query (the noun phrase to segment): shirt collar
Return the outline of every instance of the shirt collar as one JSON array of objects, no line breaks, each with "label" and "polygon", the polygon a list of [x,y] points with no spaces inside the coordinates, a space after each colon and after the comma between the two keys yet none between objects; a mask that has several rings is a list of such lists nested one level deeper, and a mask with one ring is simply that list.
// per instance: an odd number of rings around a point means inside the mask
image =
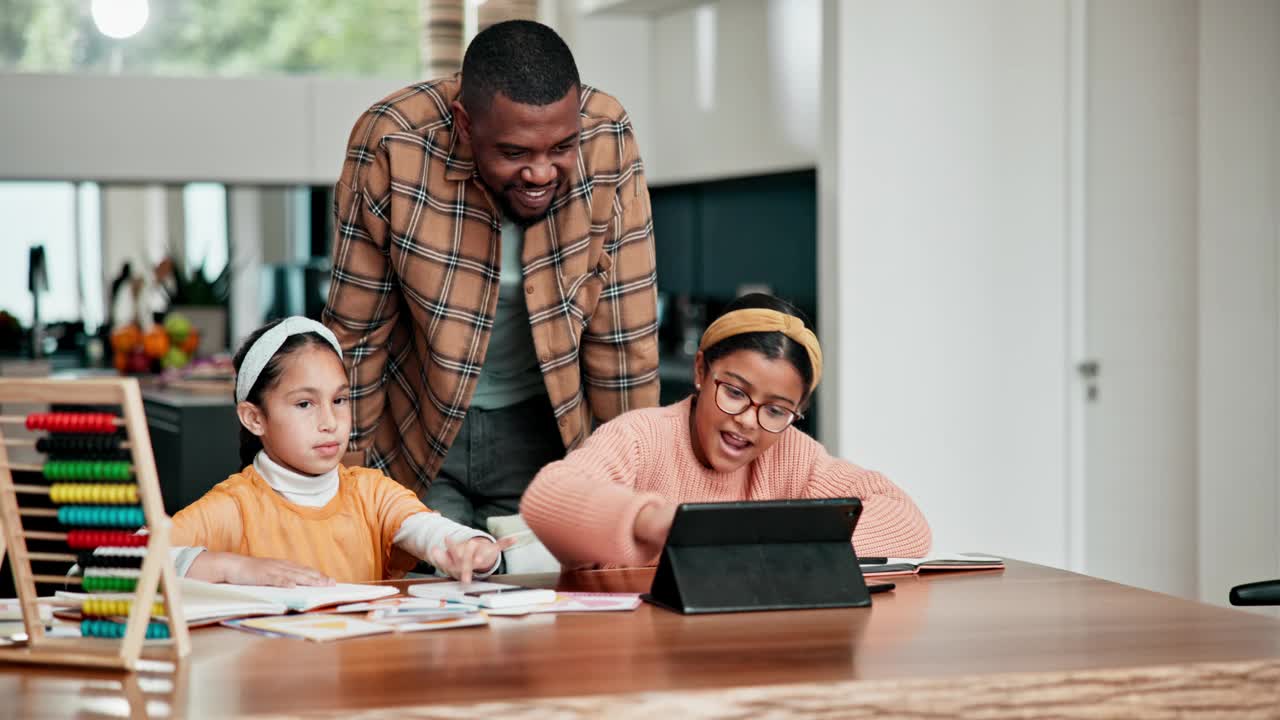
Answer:
[{"label": "shirt collar", "polygon": [[451,135],[449,155],[445,163],[445,178],[452,181],[465,181],[471,179],[476,173],[473,151],[469,143],[462,140],[456,126],[451,117],[450,128]]},{"label": "shirt collar", "polygon": [[337,467],[324,474],[317,476],[306,476],[284,467],[275,461],[263,450],[258,453],[254,460],[253,467],[272,489],[284,496],[289,501],[299,505],[321,507],[328,503],[337,492],[339,484],[339,476]]}]

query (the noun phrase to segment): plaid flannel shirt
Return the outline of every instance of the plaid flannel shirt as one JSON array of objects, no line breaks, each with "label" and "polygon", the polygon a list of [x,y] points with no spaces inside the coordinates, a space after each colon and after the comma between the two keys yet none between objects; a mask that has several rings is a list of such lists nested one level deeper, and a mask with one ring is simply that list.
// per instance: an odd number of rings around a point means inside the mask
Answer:
[{"label": "plaid flannel shirt", "polygon": [[[469,146],[455,134],[450,104],[461,91],[458,76],[409,87],[375,104],[358,119],[351,134],[336,193],[332,280],[323,320],[341,341],[350,378],[353,421],[350,449],[366,451],[366,462],[422,494],[433,480],[467,412],[488,347],[499,292],[501,212],[478,177]],[[545,219],[527,228],[521,261],[534,346],[565,447],[572,450],[588,436],[594,420],[604,422],[627,410],[658,404],[655,252],[650,202],[642,163],[627,114],[615,98],[582,85],[580,112],[582,131],[576,171],[555,198]]]}]

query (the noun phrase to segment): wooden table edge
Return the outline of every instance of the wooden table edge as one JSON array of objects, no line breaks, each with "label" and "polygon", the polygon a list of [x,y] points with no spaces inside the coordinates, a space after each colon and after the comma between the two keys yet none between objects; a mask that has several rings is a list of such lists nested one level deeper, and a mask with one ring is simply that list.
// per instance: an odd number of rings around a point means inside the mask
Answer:
[{"label": "wooden table edge", "polygon": [[290,718],[357,717],[361,720],[499,717],[508,719],[681,717],[686,718],[723,718],[796,716],[929,718],[1124,717],[1129,718],[1248,717],[1271,718],[1280,716],[1280,658],[1239,661],[1060,672],[1012,673],[905,680],[884,680],[789,684],[528,699],[395,707],[369,710],[253,715],[257,718]]}]

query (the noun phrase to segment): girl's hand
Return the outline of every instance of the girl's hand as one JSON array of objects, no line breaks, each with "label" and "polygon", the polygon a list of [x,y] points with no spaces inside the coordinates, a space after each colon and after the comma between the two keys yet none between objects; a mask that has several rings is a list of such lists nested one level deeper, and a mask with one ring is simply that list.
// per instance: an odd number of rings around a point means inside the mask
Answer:
[{"label": "girl's hand", "polygon": [[188,570],[187,577],[204,581],[249,585],[264,585],[281,587],[310,586],[331,586],[335,584],[334,580],[311,568],[284,560],[251,557],[233,553],[204,551],[199,555]]},{"label": "girl's hand", "polygon": [[652,547],[654,554],[662,549],[670,532],[677,506],[673,503],[665,501],[656,501],[644,506],[636,517],[634,533],[637,541],[641,544]]},{"label": "girl's hand", "polygon": [[494,566],[501,552],[514,546],[518,538],[511,536],[495,543],[487,538],[475,537],[456,543],[447,541],[444,547],[437,546],[430,549],[428,561],[437,569],[465,583],[471,582],[474,570],[478,568],[484,570]]}]

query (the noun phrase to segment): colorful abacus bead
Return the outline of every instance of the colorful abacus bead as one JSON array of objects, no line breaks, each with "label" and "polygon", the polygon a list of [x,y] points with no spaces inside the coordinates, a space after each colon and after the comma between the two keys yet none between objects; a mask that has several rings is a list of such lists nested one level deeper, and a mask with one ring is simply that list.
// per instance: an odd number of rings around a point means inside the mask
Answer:
[{"label": "colorful abacus bead", "polygon": [[135,590],[138,578],[132,577],[98,576],[86,575],[82,580],[82,587],[85,592],[131,592]]},{"label": "colorful abacus bead", "polygon": [[118,433],[99,435],[55,435],[37,438],[36,447],[38,452],[50,455],[91,456],[118,457],[122,451],[121,446],[122,438]]},{"label": "colorful abacus bead", "polygon": [[51,501],[56,504],[81,504],[136,505],[139,501],[137,484],[91,484],[57,483],[50,486],[49,492]]},{"label": "colorful abacus bead", "polygon": [[[128,550],[137,550],[139,554],[122,554],[102,552],[79,552],[77,564],[83,569],[96,568],[117,568],[140,569],[145,556],[145,548],[129,548]],[[112,550],[123,550],[117,547]]]},{"label": "colorful abacus bead", "polygon": [[74,549],[95,549],[100,547],[119,548],[135,548],[145,546],[149,540],[148,536],[131,532],[98,530],[70,530],[68,534],[67,544]]},{"label": "colorful abacus bead", "polygon": [[[87,617],[123,617],[129,615],[133,604],[132,600],[89,598],[84,601],[80,612]],[[152,616],[164,616],[164,605],[160,602],[154,602],[152,609]]]},{"label": "colorful abacus bead", "polygon": [[[110,638],[123,638],[127,628],[127,624],[108,620],[83,620],[81,624],[81,634],[85,637]],[[163,623],[153,621],[148,624],[145,635],[146,639],[169,639],[169,628]]]},{"label": "colorful abacus bead", "polygon": [[123,507],[80,505],[78,506],[63,506],[58,509],[58,522],[63,525],[77,527],[107,527],[138,528],[146,523],[141,507]]},{"label": "colorful abacus bead", "polygon": [[145,546],[149,540],[148,536],[130,532],[95,530],[72,530],[67,533],[67,542],[69,547],[79,550],[90,550],[102,547],[138,547]]},{"label": "colorful abacus bead", "polygon": [[80,460],[56,460],[46,462],[43,467],[43,476],[49,480],[70,480],[75,479],[86,480],[112,481],[117,482],[130,480],[132,471],[130,463],[121,461]]},{"label": "colorful abacus bead", "polygon": [[42,430],[61,433],[107,434],[116,432],[116,416],[109,413],[91,413],[55,412],[53,413],[39,413],[28,415],[26,419],[26,427],[30,430]]}]

